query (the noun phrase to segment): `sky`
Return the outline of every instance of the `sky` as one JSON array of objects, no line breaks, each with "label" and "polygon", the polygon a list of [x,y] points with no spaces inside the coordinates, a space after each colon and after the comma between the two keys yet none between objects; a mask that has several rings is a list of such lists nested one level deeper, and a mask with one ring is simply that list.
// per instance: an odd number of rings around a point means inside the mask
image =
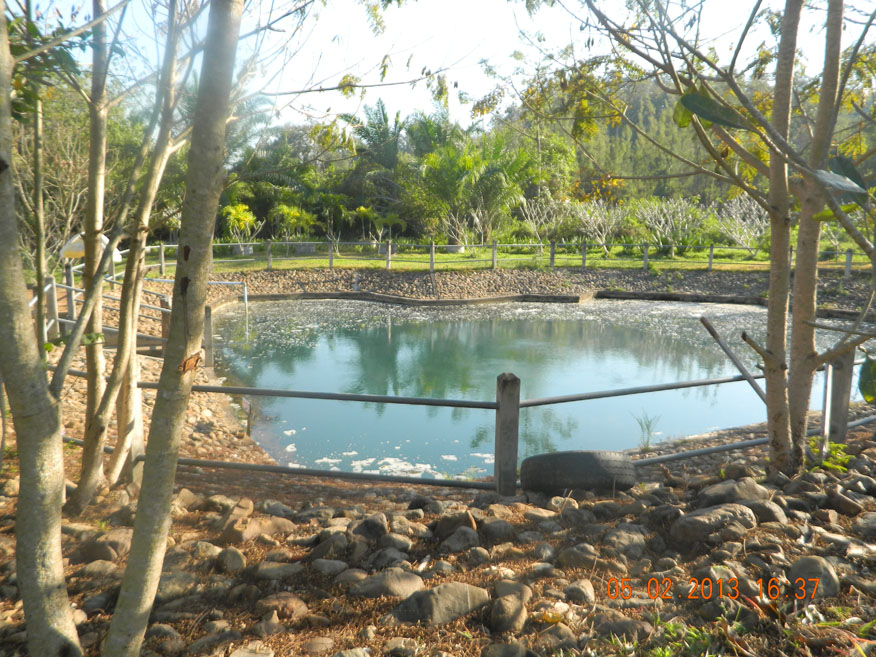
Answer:
[{"label": "sky", "polygon": [[[292,36],[282,28],[269,34],[273,46],[294,43],[295,54],[290,60],[268,59],[249,88],[273,93],[337,85],[345,75],[354,75],[367,85],[381,83],[381,62],[389,62],[384,81],[393,85],[370,89],[346,99],[339,91],[275,96],[276,124],[297,124],[330,121],[340,113],[361,115],[364,104],[372,106],[382,97],[391,116],[398,112],[403,119],[417,111],[432,112],[436,105],[425,82],[406,83],[420,77],[423,70],[444,71],[450,88],[448,107],[452,120],[470,126],[472,102],[485,96],[500,83],[485,72],[482,62],[487,61],[501,76],[530,71],[543,59],[543,51],[553,51],[574,42],[578,58],[609,52],[608,43],[599,40],[585,49],[585,39],[596,34],[583,28],[570,11],[582,11],[583,0],[560,0],[529,15],[522,0],[406,0],[383,11],[384,31],[376,36],[370,27],[364,0],[316,0],[301,30]],[[728,61],[755,1],[704,0],[704,31],[721,57]],[[134,38],[128,43],[143,44],[139,49],[147,60],[158,55],[148,0],[136,2],[127,22]],[[800,48],[807,70],[817,71],[822,59],[823,12],[807,10],[808,23],[800,30]],[[265,16],[265,7],[297,6],[302,0],[249,0],[250,19],[243,32],[251,28],[257,16]],[[770,36],[762,33],[752,33],[746,41],[751,50]],[[624,5],[618,0],[600,0],[600,5],[615,10]],[[853,5],[872,11],[876,0],[859,0]],[[784,0],[763,0],[763,7],[781,8]],[[254,39],[246,39],[239,51],[240,60]],[[470,103],[460,102],[459,91],[468,96]],[[810,0],[807,5],[823,4],[823,0]],[[506,105],[514,99],[506,95]]]},{"label": "sky", "polygon": [[[451,118],[467,126],[471,121],[471,104],[460,103],[456,92],[462,91],[475,101],[495,88],[497,81],[486,74],[480,61],[487,60],[501,73],[508,74],[520,67],[530,70],[541,58],[538,48],[555,49],[577,40],[580,53],[587,33],[579,28],[580,24],[563,6],[543,7],[531,17],[520,0],[408,0],[399,7],[391,7],[384,12],[385,31],[376,37],[369,27],[366,10],[358,0],[327,0],[309,19],[304,45],[273,83],[274,91],[336,85],[345,74],[353,74],[366,83],[380,83],[380,63],[388,54],[390,62],[385,82],[398,82],[418,78],[424,67],[433,71],[444,69],[452,92],[448,101]],[[296,112],[285,106],[289,98],[280,99],[280,122],[300,123],[307,119],[324,120],[338,113],[360,113],[363,104],[373,105],[382,97],[391,116],[398,112],[404,117],[419,109],[428,112],[435,106],[426,84],[421,82],[413,86],[408,84],[368,89],[364,97],[346,98],[335,92],[305,94],[291,99]],[[752,3],[705,0],[705,32],[712,36],[719,53],[729,57],[747,19]],[[820,66],[822,44],[817,41],[822,29],[816,25],[807,25],[801,32],[801,48],[809,71]],[[540,34],[545,38],[537,47],[520,33]],[[765,37],[764,33],[751,35],[746,42],[755,47]],[[590,54],[603,52],[607,46],[596,43]],[[578,0],[568,0],[569,9],[580,10]],[[523,54],[522,61],[510,58],[515,51]],[[766,1],[763,6],[783,3]]]},{"label": "sky", "polygon": [[[305,48],[297,60],[298,64],[283,83],[294,80],[303,82],[313,69],[318,70],[317,78],[334,85],[347,71],[357,75],[367,82],[380,82],[379,65],[386,54],[391,58],[385,81],[405,81],[418,78],[424,67],[432,71],[443,70],[451,86],[449,109],[453,118],[467,123],[471,107],[460,104],[457,92],[462,91],[477,99],[489,92],[497,83],[484,73],[480,61],[485,59],[498,66],[516,50],[529,50],[517,37],[520,27],[531,31],[538,26],[528,15],[522,4],[499,0],[419,0],[388,9],[384,15],[386,30],[376,37],[370,30],[364,6],[354,0],[329,0],[328,5],[320,10],[316,26],[308,41],[313,47]],[[378,98],[383,98],[391,114],[400,111],[403,117],[416,109],[429,110],[434,104],[425,82],[408,85],[368,89],[364,98],[344,99],[338,94],[311,94],[301,100],[311,106],[315,113],[340,111],[355,113],[362,103],[373,105]],[[549,29],[553,42],[569,42],[569,21],[565,12],[552,11],[557,15],[553,21],[541,21],[543,29]]]}]

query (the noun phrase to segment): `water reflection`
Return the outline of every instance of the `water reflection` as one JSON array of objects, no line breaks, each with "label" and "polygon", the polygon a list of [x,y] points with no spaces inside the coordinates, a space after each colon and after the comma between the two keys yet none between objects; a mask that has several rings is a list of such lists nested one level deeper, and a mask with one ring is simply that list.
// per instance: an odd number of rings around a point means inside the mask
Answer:
[{"label": "water reflection", "polygon": [[[520,376],[523,399],[735,374],[730,363],[697,322],[702,306],[608,301],[578,305],[556,304],[508,304],[462,308],[412,308],[360,302],[330,300],[261,303],[251,306],[248,341],[243,314],[233,310],[217,313],[215,325],[218,336],[217,367],[234,384],[258,387],[477,400],[494,400],[497,374],[508,370]],[[491,471],[495,413],[486,410],[286,399],[256,398],[255,439],[282,464],[350,470],[415,473],[432,476]],[[523,409],[520,420],[520,457],[558,449],[627,448],[638,444],[640,433],[635,417],[659,416],[655,438],[690,434],[763,420],[763,406],[745,383]],[[714,324],[725,336],[762,330],[764,311],[738,306],[708,306]]]}]

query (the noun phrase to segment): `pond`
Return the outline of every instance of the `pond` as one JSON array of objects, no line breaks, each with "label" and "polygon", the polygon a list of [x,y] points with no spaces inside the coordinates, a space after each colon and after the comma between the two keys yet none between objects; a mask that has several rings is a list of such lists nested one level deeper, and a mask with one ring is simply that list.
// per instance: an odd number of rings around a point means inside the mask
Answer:
[{"label": "pond", "polygon": [[[283,389],[495,401],[497,374],[511,371],[521,379],[521,400],[738,374],[698,321],[704,313],[753,368],[756,361],[751,350],[738,339],[742,329],[763,341],[765,310],[745,306],[598,300],[581,304],[510,303],[461,307],[414,307],[345,300],[303,300],[250,304],[248,319],[239,304],[215,313],[216,372],[233,385]],[[300,467],[433,477],[492,474],[495,411],[389,404],[258,397],[251,399],[254,409],[253,439],[281,464]],[[647,434],[652,442],[765,420],[764,405],[745,382],[521,409],[520,456],[565,449],[624,449],[639,446]],[[813,404],[820,407],[821,384],[816,381]]]}]

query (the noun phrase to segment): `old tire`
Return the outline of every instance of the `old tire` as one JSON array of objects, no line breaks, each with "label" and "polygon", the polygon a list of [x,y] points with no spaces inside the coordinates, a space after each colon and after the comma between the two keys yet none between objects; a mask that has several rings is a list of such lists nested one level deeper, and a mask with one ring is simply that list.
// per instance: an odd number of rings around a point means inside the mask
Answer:
[{"label": "old tire", "polygon": [[626,453],[610,451],[563,451],[532,456],[524,460],[521,465],[521,484],[523,489],[562,495],[565,491],[594,489],[603,490],[627,490],[637,483],[633,462]]}]

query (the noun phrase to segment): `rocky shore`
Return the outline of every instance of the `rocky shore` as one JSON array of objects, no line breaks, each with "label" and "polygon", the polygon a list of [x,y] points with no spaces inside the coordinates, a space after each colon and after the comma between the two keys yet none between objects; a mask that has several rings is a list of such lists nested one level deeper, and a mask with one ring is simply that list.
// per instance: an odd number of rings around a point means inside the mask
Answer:
[{"label": "rocky shore", "polygon": [[[526,491],[512,498],[468,489],[352,482],[181,466],[170,544],[142,655],[397,657],[523,657],[527,655],[766,655],[876,655],[876,467],[876,440],[863,428],[849,436],[846,462],[838,469],[819,469],[792,480],[766,477],[765,449],[734,451],[639,470],[641,483],[624,493],[591,491],[559,498]],[[246,281],[250,295],[360,289],[423,298],[472,297],[522,293],[581,294],[594,289],[657,291],[667,283],[643,272],[555,271],[440,272],[435,275],[342,270],[259,272],[223,277]],[[99,654],[130,547],[136,490],[122,487],[103,491],[84,517],[66,520],[63,529],[68,581],[80,635],[89,655]],[[195,394],[189,411],[183,453],[198,458],[266,463],[271,460],[245,436],[239,417],[214,395]],[[14,568],[14,525],[18,482],[14,462],[8,459],[0,475],[0,656],[26,655],[26,632]],[[759,296],[766,274],[671,273],[671,291]],[[824,279],[822,301],[851,309],[862,302],[869,279]],[[646,455],[762,436],[759,426],[659,446]],[[72,379],[63,399],[65,432],[81,436],[82,381]],[[157,379],[160,360],[142,357],[144,380]],[[235,289],[210,286],[211,303],[236,295]],[[75,476],[79,450],[65,450],[68,472]],[[145,390],[147,409],[155,394]]]},{"label": "rocky shore", "polygon": [[[599,291],[614,292],[712,295],[746,298],[753,302],[767,297],[768,291],[768,272],[704,271],[656,271],[559,268],[552,271],[516,269],[461,271],[436,271],[433,277],[427,272],[396,272],[383,270],[317,269],[237,272],[216,274],[212,280],[245,282],[250,295],[364,291],[420,299],[478,298],[519,294],[588,295]],[[845,279],[841,271],[826,270],[820,273],[819,290],[819,307],[854,310],[866,304],[870,289],[870,276],[865,272],[853,272],[851,278]],[[242,288],[234,286],[210,285],[208,291],[208,303],[239,296]],[[148,289],[166,293],[172,291],[169,284],[147,283]]]}]

